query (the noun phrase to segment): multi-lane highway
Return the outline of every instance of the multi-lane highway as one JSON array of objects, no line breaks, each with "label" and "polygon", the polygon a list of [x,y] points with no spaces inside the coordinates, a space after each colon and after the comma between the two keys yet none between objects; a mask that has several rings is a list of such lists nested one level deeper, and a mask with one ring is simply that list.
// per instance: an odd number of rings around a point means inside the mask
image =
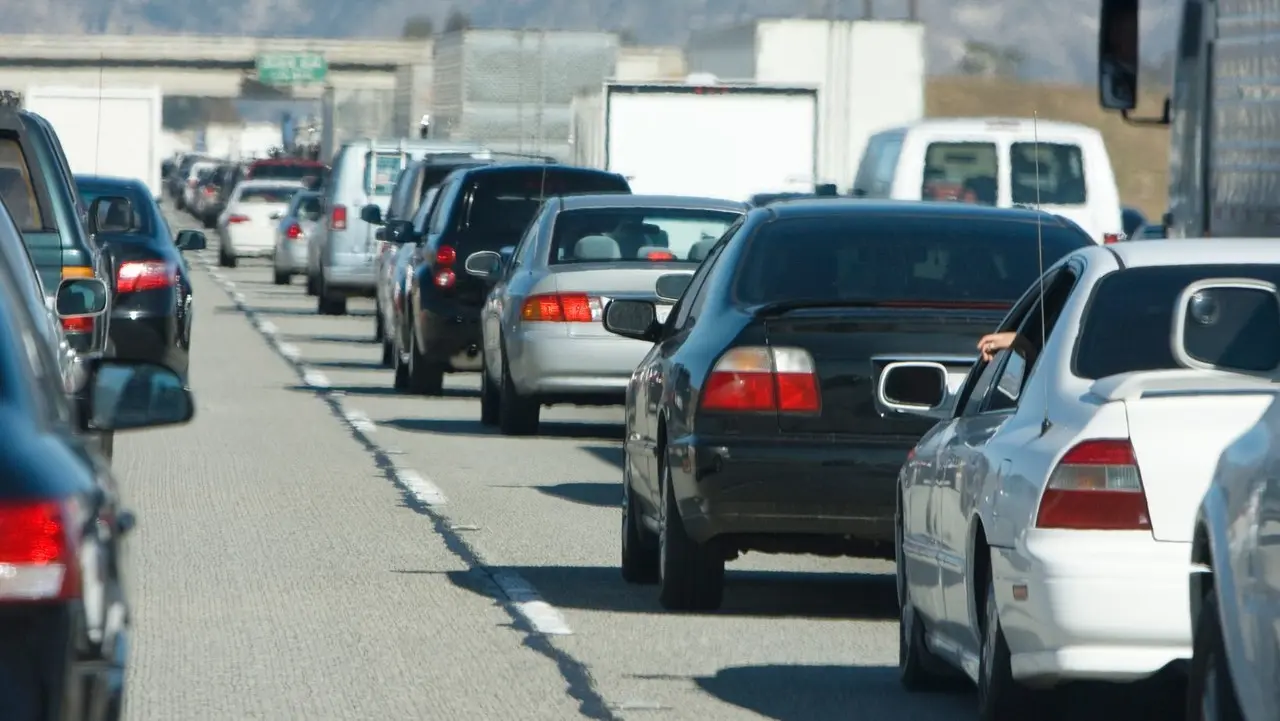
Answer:
[{"label": "multi-lane highway", "polygon": [[793,721],[972,719],[973,693],[907,697],[896,682],[897,614],[889,563],[750,555],[730,565],[724,610],[705,616],[661,611],[653,589],[625,585],[618,572],[620,409],[550,409],[539,438],[504,438],[479,425],[475,375],[451,375],[443,399],[395,393],[373,338],[372,301],[353,301],[347,317],[320,317],[300,286],[273,287],[268,265],[249,261],[233,271],[217,268],[211,251],[192,255],[196,308],[191,380],[199,410],[191,426],[118,439],[116,465],[140,522],[131,550],[135,628],[128,718],[138,721],[409,719],[774,719]]}]

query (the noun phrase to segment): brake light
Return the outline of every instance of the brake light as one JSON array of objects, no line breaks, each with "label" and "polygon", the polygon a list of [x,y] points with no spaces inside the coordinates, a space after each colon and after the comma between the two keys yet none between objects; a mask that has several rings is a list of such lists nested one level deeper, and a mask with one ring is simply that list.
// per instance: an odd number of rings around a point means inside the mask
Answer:
[{"label": "brake light", "polygon": [[701,408],[706,411],[816,413],[822,409],[819,386],[813,357],[802,348],[749,346],[729,349],[717,362],[702,389]]},{"label": "brake light", "polygon": [[177,269],[164,261],[131,261],[122,263],[117,273],[116,289],[118,293],[128,293],[172,287],[177,284]]},{"label": "brake light", "polygon": [[647,260],[652,261],[673,261],[677,260],[676,256],[672,253],[668,251],[650,251],[646,256]]},{"label": "brake light", "polygon": [[76,536],[73,531],[77,510],[74,504],[51,501],[38,501],[12,504],[0,504],[0,601],[39,601],[72,599],[80,596],[80,574],[75,552]]},{"label": "brake light", "polygon": [[251,219],[247,216],[239,214],[235,214],[228,217],[227,222],[230,224],[237,224],[247,222]]},{"label": "brake light", "polygon": [[302,231],[298,223],[295,222],[290,224],[286,230],[286,236],[288,240],[298,240],[302,235]]},{"label": "brake light", "polygon": [[529,297],[522,306],[521,319],[527,322],[601,322],[603,315],[603,304],[600,298],[581,294],[542,294]]},{"label": "brake light", "polygon": [[94,318],[90,317],[76,317],[72,318],[65,318],[61,319],[61,324],[64,331],[68,333],[92,333],[94,330]]},{"label": "brake light", "polygon": [[1036,522],[1037,528],[1084,530],[1151,530],[1150,516],[1133,447],[1128,439],[1102,439],[1082,442],[1068,451],[1051,474],[1047,487],[1041,499]]},{"label": "brake light", "polygon": [[208,196],[212,196],[216,194],[216,189],[211,186],[205,186],[203,189],[203,193]]},{"label": "brake light", "polygon": [[329,223],[330,230],[343,230],[347,229],[347,208],[342,205],[336,205],[331,208]]},{"label": "brake light", "polygon": [[451,246],[441,246],[437,251],[435,259],[436,266],[451,267],[455,264],[457,257],[456,249]]},{"label": "brake light", "polygon": [[1106,233],[1103,237],[1103,244],[1114,244],[1120,242],[1121,239],[1121,235],[1117,233]]}]

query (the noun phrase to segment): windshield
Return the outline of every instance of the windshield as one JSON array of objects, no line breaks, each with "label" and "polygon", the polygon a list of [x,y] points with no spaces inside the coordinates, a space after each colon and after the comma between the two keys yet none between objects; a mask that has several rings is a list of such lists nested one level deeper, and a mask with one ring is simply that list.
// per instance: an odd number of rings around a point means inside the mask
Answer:
[{"label": "windshield", "polygon": [[514,169],[501,172],[479,172],[471,183],[462,227],[473,239],[472,251],[481,249],[496,250],[514,244],[536,214],[545,197],[556,195],[590,194],[605,192],[629,192],[629,187],[620,176],[609,173],[560,169]]},{"label": "windshield", "polygon": [[152,231],[150,215],[147,211],[147,203],[154,202],[131,186],[85,182],[77,182],[77,189],[86,208],[91,207],[94,201],[103,197],[123,197],[129,200],[133,207],[132,219],[121,216],[122,207],[105,204],[99,207],[97,222],[99,228],[108,229],[112,233],[129,233],[150,235]]},{"label": "windshield", "polygon": [[658,261],[701,262],[710,247],[742,213],[721,210],[623,208],[594,208],[562,211],[556,218],[549,264],[558,264],[607,261],[644,263]]},{"label": "windshield", "polygon": [[1078,145],[1068,144],[1020,142],[1011,144],[1010,153],[1012,203],[1027,205],[1081,205],[1087,201],[1082,152]]},{"label": "windshield", "polygon": [[[749,242],[735,289],[738,300],[746,304],[792,300],[893,302],[897,301],[996,302],[1013,304],[1041,274],[1036,221],[1025,218],[977,218],[947,215],[927,217],[848,213],[840,216],[788,219],[765,223]],[[1045,225],[1041,228],[1044,252],[1043,267],[1047,267],[1074,250],[1092,245],[1092,240],[1079,230],[1059,225]]]},{"label": "windshield", "polygon": [[996,147],[993,143],[971,142],[934,142],[929,145],[925,155],[925,164],[921,197],[925,200],[952,201],[989,205],[995,205],[998,200],[998,156]]},{"label": "windshield", "polygon": [[[1252,278],[1280,284],[1280,265],[1193,265],[1130,268],[1112,273],[1101,280],[1095,288],[1076,343],[1075,374],[1084,379],[1097,379],[1131,371],[1168,370],[1182,368],[1174,359],[1171,345],[1174,306],[1180,294],[1191,282],[1216,277]],[[1266,340],[1275,336],[1270,332],[1251,332],[1255,342],[1249,352],[1264,355],[1275,354],[1275,349]],[[1225,327],[1230,322],[1259,321],[1263,318],[1227,318],[1225,313],[1220,325]],[[1223,353],[1236,336],[1232,334],[1223,337]]]},{"label": "windshield", "polygon": [[242,187],[238,201],[243,204],[289,203],[294,195],[300,192],[301,188],[285,186],[270,186],[268,187]]}]

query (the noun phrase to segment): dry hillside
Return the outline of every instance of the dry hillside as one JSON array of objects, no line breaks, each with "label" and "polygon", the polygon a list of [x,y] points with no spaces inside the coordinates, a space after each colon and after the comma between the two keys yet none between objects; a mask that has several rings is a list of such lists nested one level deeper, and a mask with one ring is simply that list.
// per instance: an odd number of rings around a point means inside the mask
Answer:
[{"label": "dry hillside", "polygon": [[[1158,220],[1166,208],[1168,151],[1168,130],[1160,127],[1127,125],[1116,113],[1105,112],[1099,107],[1095,88],[1069,85],[1031,84],[1008,81],[953,77],[938,77],[930,80],[926,92],[926,114],[933,117],[979,116],[1031,117],[1035,113],[1040,119],[1072,121],[1095,127],[1102,132],[1114,166],[1123,203],[1141,209],[1151,220]],[[1153,92],[1142,100],[1141,115],[1153,114],[1164,98],[1163,94]]]}]

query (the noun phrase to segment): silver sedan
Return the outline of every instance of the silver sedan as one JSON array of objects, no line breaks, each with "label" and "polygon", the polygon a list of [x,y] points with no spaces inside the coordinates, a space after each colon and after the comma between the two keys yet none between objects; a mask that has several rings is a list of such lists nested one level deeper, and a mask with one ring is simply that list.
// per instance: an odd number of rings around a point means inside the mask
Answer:
[{"label": "silver sedan", "polygon": [[604,194],[548,199],[518,245],[498,252],[482,251],[467,258],[466,272],[495,283],[481,314],[483,345],[481,420],[509,435],[535,434],[543,404],[610,405],[623,403],[629,379],[651,344],[612,335],[602,326],[603,311],[611,300],[622,298],[665,302],[659,310],[669,312],[672,298],[660,298],[655,288],[661,276],[690,276],[717,239],[748,210],[746,204],[725,200],[687,197]]},{"label": "silver sedan", "polygon": [[305,274],[309,238],[317,222],[323,217],[322,200],[320,194],[308,191],[298,193],[292,198],[287,210],[278,216],[273,214],[272,219],[278,221],[275,233],[275,240],[273,256],[273,280],[276,285],[289,285],[293,275]]}]

